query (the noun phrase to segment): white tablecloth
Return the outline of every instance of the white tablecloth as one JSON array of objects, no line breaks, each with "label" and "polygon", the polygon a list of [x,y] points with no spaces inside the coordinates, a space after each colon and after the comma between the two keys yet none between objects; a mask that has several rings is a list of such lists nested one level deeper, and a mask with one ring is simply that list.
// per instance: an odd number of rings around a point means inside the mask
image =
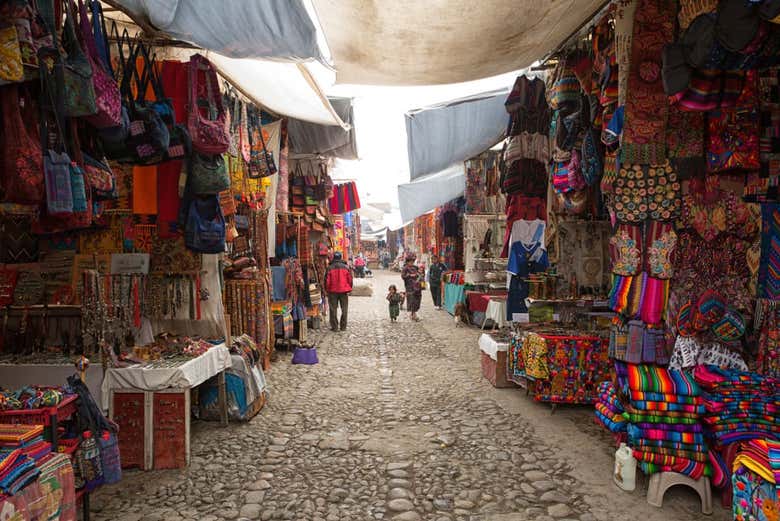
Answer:
[{"label": "white tablecloth", "polygon": [[496,341],[488,334],[482,334],[479,339],[479,346],[481,351],[489,355],[493,360],[497,360],[497,352],[504,351],[508,351],[509,343],[501,343]]},{"label": "white tablecloth", "polygon": [[488,304],[485,314],[485,318],[493,321],[495,325],[501,328],[506,325],[506,300],[502,299],[491,299]]},{"label": "white tablecloth", "polygon": [[202,355],[186,361],[174,367],[157,368],[138,365],[122,368],[111,368],[106,371],[102,388],[103,408],[108,409],[111,389],[136,389],[142,391],[156,391],[169,388],[189,388],[197,386],[226,369],[231,368],[231,357],[228,349],[223,343],[210,349]]}]

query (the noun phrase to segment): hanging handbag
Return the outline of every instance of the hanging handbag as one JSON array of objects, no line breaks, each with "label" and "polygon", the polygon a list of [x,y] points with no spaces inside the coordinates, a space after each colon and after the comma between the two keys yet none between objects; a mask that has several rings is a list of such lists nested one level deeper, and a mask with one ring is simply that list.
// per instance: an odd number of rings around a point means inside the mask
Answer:
[{"label": "hanging handbag", "polygon": [[192,145],[188,130],[184,125],[177,124],[171,99],[166,96],[158,72],[160,69],[157,65],[154,57],[150,58],[145,54],[148,65],[147,70],[149,74],[149,81],[155,94],[155,100],[151,105],[168,129],[169,135],[169,143],[168,148],[165,154],[165,158],[169,160],[183,159],[190,156]]},{"label": "hanging handbag", "polygon": [[[216,72],[212,65],[206,58],[199,54],[191,56],[189,67],[189,104],[188,129],[194,150],[204,154],[221,154],[227,151],[229,144],[229,139],[226,129],[226,114],[219,91],[219,87]],[[204,78],[203,85],[200,80],[202,73]]]},{"label": "hanging handbag", "polygon": [[[129,140],[135,159],[135,164],[146,165],[152,165],[160,163],[166,158],[170,144],[170,134],[168,128],[162,119],[154,103],[146,101],[146,93],[153,76],[153,64],[149,58],[147,50],[143,43],[138,43],[135,54],[131,54],[125,69],[125,74],[134,74],[137,84],[137,95],[131,106],[130,113],[130,135]],[[140,75],[135,65],[137,55],[143,59],[143,69]]]},{"label": "hanging handbag", "polygon": [[96,200],[107,199],[115,199],[116,195],[115,177],[109,165],[104,161],[98,160],[84,153],[84,171],[86,184],[92,191]]},{"label": "hanging handbag", "polygon": [[120,103],[120,117],[117,125],[98,129],[98,133],[104,145],[108,157],[115,159],[130,158],[130,153],[125,145],[129,136],[130,126],[130,120],[128,108],[128,98],[125,94],[129,86],[130,77],[124,73],[126,62],[124,51],[125,45],[129,46],[132,54],[132,43],[128,32],[126,28],[120,36],[116,22],[112,22],[111,34],[117,44],[117,56],[118,70],[114,71],[111,60],[108,61],[108,69],[115,78],[120,74],[122,79],[119,85]]},{"label": "hanging handbag", "polygon": [[2,185],[4,192],[4,201],[19,203],[40,204],[44,197],[44,184],[43,161],[40,143],[29,134],[21,118],[19,91],[17,85],[10,85],[0,89],[0,106],[2,110],[2,129],[4,149],[1,155],[3,168]]},{"label": "hanging handbag", "polygon": [[64,88],[63,92],[65,116],[70,117],[79,117],[95,115],[98,111],[93,80],[93,71],[89,60],[84,53],[76,36],[75,27],[76,21],[70,0],[64,0],[66,16],[63,32],[62,46],[65,51],[65,56],[61,62],[62,66]]},{"label": "hanging handbag", "polygon": [[207,253],[212,254],[225,252],[226,232],[225,221],[220,208],[218,195],[212,195],[204,198],[195,198],[189,206],[187,221],[185,231],[185,245],[191,250],[198,253]]},{"label": "hanging handbag", "polygon": [[230,188],[230,178],[226,168],[223,156],[219,155],[210,156],[196,153],[192,155],[190,171],[188,175],[191,193],[196,194],[216,194]]},{"label": "hanging handbag", "polygon": [[12,24],[4,27],[0,27],[0,81],[9,82],[20,82],[24,80],[24,68],[22,58],[16,27]]},{"label": "hanging handbag", "polygon": [[268,150],[265,143],[264,134],[260,118],[258,115],[257,120],[257,126],[250,135],[257,134],[261,147],[251,146],[251,155],[249,165],[249,177],[253,179],[268,177],[278,172],[275,163],[273,153]]},{"label": "hanging handbag", "polygon": [[73,196],[71,184],[70,158],[64,151],[60,152],[49,149],[44,156],[44,173],[45,179],[47,211],[48,215],[53,216],[72,213],[74,209],[73,204]]},{"label": "hanging handbag", "polygon": [[[86,55],[92,69],[92,80],[95,94],[96,114],[88,117],[87,121],[96,128],[115,127],[121,124],[122,120],[121,108],[122,108],[119,86],[105,63],[101,59],[95,42],[96,38],[93,32],[93,27],[89,19],[86,5],[82,0],[78,0],[79,20],[82,38],[85,47]],[[100,33],[100,39],[105,38]]]}]

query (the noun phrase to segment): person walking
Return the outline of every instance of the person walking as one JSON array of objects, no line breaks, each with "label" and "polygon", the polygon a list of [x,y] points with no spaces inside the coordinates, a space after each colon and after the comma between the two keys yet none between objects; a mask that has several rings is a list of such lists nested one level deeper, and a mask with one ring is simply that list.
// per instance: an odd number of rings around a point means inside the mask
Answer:
[{"label": "person walking", "polygon": [[389,304],[389,311],[391,322],[396,322],[398,317],[400,313],[400,305],[403,299],[402,294],[398,293],[397,289],[395,285],[390,285],[388,291],[386,298]]},{"label": "person walking", "polygon": [[419,268],[415,263],[416,257],[415,253],[409,253],[406,257],[404,266],[402,272],[402,279],[404,280],[406,293],[406,303],[407,309],[410,313],[411,320],[415,321],[419,321],[417,314],[420,308],[422,291],[421,284],[424,277]]},{"label": "person walking", "polygon": [[442,276],[448,269],[443,256],[434,256],[434,261],[428,271],[428,280],[435,308],[440,311],[442,305],[442,296],[441,294]]},{"label": "person walking", "polygon": [[[353,288],[353,279],[352,274],[347,265],[343,260],[341,252],[335,252],[332,260],[326,272],[325,279],[325,288],[328,296],[330,327],[332,331],[346,330],[348,313],[348,297]],[[339,305],[341,308],[341,315],[340,320],[337,320],[337,312]]]},{"label": "person walking", "polygon": [[362,254],[363,253],[359,253],[357,258],[355,258],[354,263],[355,269],[355,273],[358,278],[364,278],[365,274],[366,262]]}]

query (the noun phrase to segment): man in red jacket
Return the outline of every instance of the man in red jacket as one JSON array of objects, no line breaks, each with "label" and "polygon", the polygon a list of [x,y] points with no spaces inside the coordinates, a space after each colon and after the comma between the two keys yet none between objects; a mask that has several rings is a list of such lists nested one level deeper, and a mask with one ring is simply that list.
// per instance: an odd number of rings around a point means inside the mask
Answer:
[{"label": "man in red jacket", "polygon": [[[339,331],[339,325],[341,332],[345,330],[347,325],[348,303],[348,295],[352,291],[353,283],[353,276],[347,265],[343,260],[341,252],[334,252],[333,259],[326,272],[325,279],[325,288],[328,295],[330,326],[332,331]],[[341,312],[340,323],[337,319],[337,307],[341,305]]]}]

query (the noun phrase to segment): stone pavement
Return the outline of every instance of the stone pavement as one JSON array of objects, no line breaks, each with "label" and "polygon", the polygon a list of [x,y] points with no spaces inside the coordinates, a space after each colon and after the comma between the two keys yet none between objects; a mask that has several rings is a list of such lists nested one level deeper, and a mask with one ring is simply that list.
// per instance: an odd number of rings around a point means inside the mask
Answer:
[{"label": "stone pavement", "polygon": [[[93,519],[130,521],[237,520],[364,521],[379,519],[402,521],[624,521],[685,521],[703,519],[697,499],[689,490],[669,490],[663,510],[645,503],[646,484],[641,482],[634,494],[622,492],[611,481],[614,447],[609,437],[593,424],[591,407],[562,407],[551,415],[549,406],[535,403],[518,389],[496,390],[481,377],[477,341],[480,332],[473,328],[456,328],[447,312],[433,310],[429,293],[423,300],[422,323],[410,322],[403,311],[398,324],[389,322],[384,296],[388,284],[401,282],[398,273],[376,272],[374,297],[351,297],[349,329],[344,333],[323,333],[319,342],[320,365],[291,366],[289,353],[282,353],[267,375],[271,392],[268,406],[250,423],[232,423],[226,429],[206,422],[193,422],[191,467],[180,471],[127,472],[121,484],[102,488],[92,499]],[[728,512],[716,506],[712,521],[730,520]]]}]

